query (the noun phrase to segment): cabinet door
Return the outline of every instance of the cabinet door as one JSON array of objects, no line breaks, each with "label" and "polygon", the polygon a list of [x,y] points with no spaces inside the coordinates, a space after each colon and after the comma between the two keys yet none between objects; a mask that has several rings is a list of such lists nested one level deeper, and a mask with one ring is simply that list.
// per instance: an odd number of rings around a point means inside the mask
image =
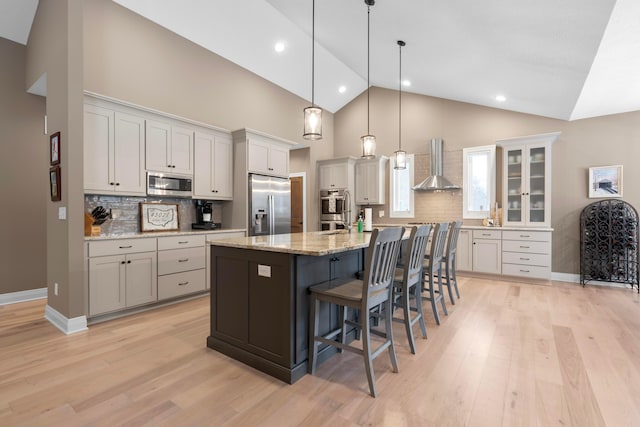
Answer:
[{"label": "cabinet door", "polygon": [[115,117],[114,166],[115,191],[118,193],[146,195],[146,186],[144,166],[145,150],[145,119],[124,113],[116,112]]},{"label": "cabinet door", "polygon": [[126,260],[125,256],[104,256],[104,257],[89,258],[89,314],[93,316],[125,308],[126,306],[126,278],[125,274],[126,264]]},{"label": "cabinet door", "polygon": [[536,226],[550,226],[550,181],[549,177],[550,165],[549,147],[544,145],[528,145],[526,149],[527,151],[527,163],[526,172],[527,180],[526,198],[527,202],[522,206],[526,207],[526,219],[528,224]]},{"label": "cabinet door", "polygon": [[371,162],[362,162],[356,164],[356,189],[355,194],[356,204],[374,204],[378,203],[376,195],[378,184],[378,167],[377,163]]},{"label": "cabinet door", "polygon": [[248,140],[248,171],[251,172],[269,174],[269,156],[270,144],[266,142],[253,138]]},{"label": "cabinet door", "polygon": [[319,165],[318,170],[319,179],[318,177],[319,189],[332,189],[332,175],[331,177],[332,171],[332,165],[322,164],[324,165]]},{"label": "cabinet door", "polygon": [[155,301],[157,300],[157,252],[146,252],[144,253],[131,254],[126,256],[126,306],[129,307]]},{"label": "cabinet door", "polygon": [[84,105],[84,186],[85,192],[92,193],[110,193],[114,191],[113,164],[114,159],[112,154],[114,142],[114,111],[91,105]]},{"label": "cabinet door", "polygon": [[458,239],[456,253],[456,269],[460,271],[472,271],[473,267],[472,262],[472,250],[473,245],[472,238],[472,234],[471,230],[461,230]]},{"label": "cabinet door", "polygon": [[231,138],[226,138],[216,137],[214,142],[213,157],[213,183],[214,195],[216,199],[222,199],[231,200],[233,196],[233,148]]},{"label": "cabinet door", "polygon": [[473,271],[486,273],[501,274],[501,240],[479,239],[474,239],[473,244],[473,253],[472,257],[473,261]]},{"label": "cabinet door", "polygon": [[503,209],[504,215],[503,221],[505,225],[524,225],[526,221],[525,217],[526,209],[524,209],[526,187],[527,181],[525,176],[526,154],[524,146],[518,146],[507,149],[504,149],[504,156],[503,160],[504,168],[504,182],[505,180]]},{"label": "cabinet door", "polygon": [[269,169],[270,174],[274,174],[279,176],[288,177],[289,173],[289,151],[288,149],[275,144],[272,144],[270,148]]},{"label": "cabinet door", "polygon": [[171,131],[170,158],[171,168],[173,172],[189,175],[193,175],[193,145],[194,131],[191,129],[174,126],[172,126]]},{"label": "cabinet door", "polygon": [[167,124],[148,120],[146,122],[146,170],[172,172],[170,159],[171,141],[171,126]]},{"label": "cabinet door", "polygon": [[194,160],[194,197],[209,199],[213,199],[215,195],[213,174],[214,162],[214,150],[215,136],[211,134],[196,132],[194,140],[195,159]]}]

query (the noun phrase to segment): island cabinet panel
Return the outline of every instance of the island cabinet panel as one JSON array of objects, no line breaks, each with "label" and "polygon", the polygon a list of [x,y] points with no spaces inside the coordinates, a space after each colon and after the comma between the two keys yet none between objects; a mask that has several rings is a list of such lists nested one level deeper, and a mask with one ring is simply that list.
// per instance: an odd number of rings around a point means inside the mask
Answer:
[{"label": "island cabinet panel", "polygon": [[[363,250],[359,249],[332,255],[314,256],[225,247],[212,245],[211,250],[211,333],[206,344],[212,348],[288,383],[293,383],[307,373],[309,298],[308,287],[334,278],[354,277],[356,272],[363,269]],[[321,313],[323,332],[337,326],[338,312],[335,307],[323,305]],[[323,357],[330,355],[328,350]]]}]

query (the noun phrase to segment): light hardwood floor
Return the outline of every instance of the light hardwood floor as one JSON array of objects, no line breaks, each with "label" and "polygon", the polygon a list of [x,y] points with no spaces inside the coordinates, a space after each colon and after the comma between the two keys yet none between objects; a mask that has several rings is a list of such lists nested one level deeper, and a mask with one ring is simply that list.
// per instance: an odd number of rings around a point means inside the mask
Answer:
[{"label": "light hardwood floor", "polygon": [[548,426],[640,426],[640,299],[636,291],[554,282],[552,286],[460,277],[461,299],[437,327],[427,305],[428,339],[417,338],[417,355],[410,355],[402,324],[394,324],[400,372],[392,374],[387,356],[375,359],[379,398],[370,398],[362,360],[352,353],[339,355],[319,367],[317,376],[307,376],[290,386],[206,348],[205,341],[209,331],[209,298],[202,298],[90,327],[89,331],[66,337],[43,319],[43,300],[0,307],[0,426],[120,426],[164,425],[177,426],[259,425],[278,426],[353,426],[374,425],[397,426],[499,425]]}]

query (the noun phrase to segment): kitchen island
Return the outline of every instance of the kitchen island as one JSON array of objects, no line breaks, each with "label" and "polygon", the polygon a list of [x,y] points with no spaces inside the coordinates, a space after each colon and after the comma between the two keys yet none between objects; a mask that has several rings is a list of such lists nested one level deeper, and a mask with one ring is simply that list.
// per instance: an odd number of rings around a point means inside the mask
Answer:
[{"label": "kitchen island", "polygon": [[[324,231],[229,239],[211,244],[211,331],[207,341],[207,346],[288,383],[294,383],[307,372],[309,304],[308,287],[332,279],[355,276],[356,272],[364,270],[364,253],[369,244],[371,234],[341,231]],[[321,332],[329,331],[338,325],[338,309],[328,305],[321,308]],[[326,348],[318,357],[321,362],[336,351],[332,348]]]}]

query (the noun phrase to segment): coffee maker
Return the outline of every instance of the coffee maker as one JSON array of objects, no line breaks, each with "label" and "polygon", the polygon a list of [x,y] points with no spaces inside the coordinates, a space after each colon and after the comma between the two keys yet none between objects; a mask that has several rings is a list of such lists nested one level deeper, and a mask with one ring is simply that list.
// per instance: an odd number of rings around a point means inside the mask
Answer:
[{"label": "coffee maker", "polygon": [[212,216],[212,202],[200,200],[195,200],[196,212],[196,223],[192,223],[192,229],[203,229],[210,230],[215,228]]}]

